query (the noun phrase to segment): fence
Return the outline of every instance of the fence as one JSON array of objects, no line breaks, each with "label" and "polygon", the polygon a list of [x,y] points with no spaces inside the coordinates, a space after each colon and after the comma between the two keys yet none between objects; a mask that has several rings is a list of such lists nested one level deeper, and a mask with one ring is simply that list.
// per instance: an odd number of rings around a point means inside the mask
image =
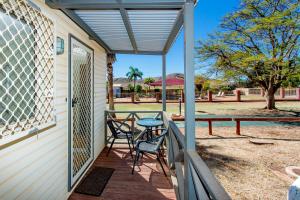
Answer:
[{"label": "fence", "polygon": [[[150,91],[152,92],[144,92],[136,93],[139,99],[134,101],[141,102],[157,102],[157,97],[160,102],[161,100],[161,96],[162,96],[161,92],[154,92]],[[115,102],[132,102],[132,97],[133,93],[128,92],[124,92],[119,94],[118,95],[115,99]],[[181,98],[182,93],[175,91],[167,91],[166,94],[166,99],[168,100],[175,101]]]},{"label": "fence", "polygon": [[[239,89],[245,93],[245,95],[261,95],[262,93],[261,88],[241,88]],[[284,90],[283,90],[285,94],[285,96],[296,96],[296,88],[284,88]],[[282,89],[278,89],[275,93],[275,96],[279,96],[281,92],[280,90]]]},{"label": "fence", "polygon": [[261,95],[261,89],[259,88],[249,88],[248,90],[248,94],[251,95],[251,94],[254,95]]},{"label": "fence", "polygon": [[297,95],[296,88],[288,88],[286,89],[285,90],[285,95],[288,96],[296,96]]},{"label": "fence", "polygon": [[[237,88],[236,90],[223,92],[214,93],[210,91],[201,93],[197,91],[195,93],[195,98],[196,102],[260,102],[265,101],[264,92],[259,88]],[[138,103],[155,103],[162,102],[162,96],[160,92],[154,92],[152,91],[147,93],[146,92],[138,93],[138,98],[133,99],[132,93],[122,93],[120,98],[116,98],[114,101],[117,103],[129,103],[133,102]],[[275,101],[300,101],[300,88],[289,88],[285,89],[281,88],[276,91],[275,96]],[[178,91],[174,90],[168,91],[167,89],[166,96],[167,103],[173,103],[178,102],[181,97],[183,103],[184,101],[184,94],[179,89]],[[237,94],[239,90],[240,95]]]},{"label": "fence", "polygon": [[[107,120],[113,119],[121,122],[130,123],[131,129],[132,130],[136,133],[141,133],[142,131],[141,132],[142,127],[138,126],[135,122],[142,118],[151,118],[162,119],[163,117],[163,112],[161,111],[105,111],[105,125],[107,122]],[[108,130],[107,131],[107,126],[105,126],[105,134],[106,144],[110,143],[110,138],[111,140],[112,136]],[[120,143],[123,144],[123,142]]]}]

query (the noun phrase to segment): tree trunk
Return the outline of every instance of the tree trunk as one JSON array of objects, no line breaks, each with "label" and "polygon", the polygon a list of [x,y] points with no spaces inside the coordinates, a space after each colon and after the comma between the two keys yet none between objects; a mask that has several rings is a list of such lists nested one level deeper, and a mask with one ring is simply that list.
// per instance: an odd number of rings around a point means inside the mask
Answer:
[{"label": "tree trunk", "polygon": [[133,97],[135,101],[135,96],[136,82],[136,78],[134,78],[133,92]]},{"label": "tree trunk", "polygon": [[108,78],[107,76],[108,81],[108,85],[109,101],[109,110],[113,110],[115,109],[114,106],[113,90],[113,68],[112,63],[108,63],[107,66],[107,72]]},{"label": "tree trunk", "polygon": [[268,88],[270,89],[266,89],[265,94],[266,103],[266,107],[265,108],[269,110],[276,109],[275,104],[275,95],[276,89],[272,88]]}]

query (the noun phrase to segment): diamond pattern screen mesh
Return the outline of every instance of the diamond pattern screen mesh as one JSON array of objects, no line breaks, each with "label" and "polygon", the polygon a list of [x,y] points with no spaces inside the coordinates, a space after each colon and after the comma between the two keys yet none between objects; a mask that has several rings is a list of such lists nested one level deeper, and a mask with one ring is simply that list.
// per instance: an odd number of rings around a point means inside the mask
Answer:
[{"label": "diamond pattern screen mesh", "polygon": [[72,86],[73,112],[73,135],[72,146],[73,150],[72,154],[73,158],[73,165],[72,174],[74,178],[81,170],[87,162],[91,159],[92,153],[91,151],[92,147],[92,118],[91,120],[92,107],[92,51],[87,50],[82,44],[76,41],[72,45],[72,75],[73,77]]},{"label": "diamond pattern screen mesh", "polygon": [[35,128],[40,128],[54,122],[53,92],[54,88],[54,27],[53,22],[37,10],[27,5],[24,1],[14,0],[2,0],[0,3],[0,139],[15,135],[21,132]]}]

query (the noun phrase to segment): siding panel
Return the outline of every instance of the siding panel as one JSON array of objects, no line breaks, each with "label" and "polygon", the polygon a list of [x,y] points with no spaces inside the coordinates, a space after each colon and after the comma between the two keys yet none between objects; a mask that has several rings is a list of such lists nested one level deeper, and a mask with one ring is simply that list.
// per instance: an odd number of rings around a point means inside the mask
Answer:
[{"label": "siding panel", "polygon": [[56,28],[56,35],[64,39],[65,45],[65,51],[63,55],[56,56],[55,73],[55,110],[57,117],[57,122],[55,126],[42,132],[37,135],[0,150],[0,200],[20,199],[24,200],[28,199],[32,200],[45,199],[67,199],[70,193],[67,191],[68,175],[68,106],[66,100],[68,93],[68,37],[70,32],[75,36],[94,49],[94,87],[95,91],[94,98],[94,157],[96,158],[104,147],[104,112],[106,101],[106,77],[106,55],[104,49],[95,42],[89,39],[88,35],[60,11],[51,9],[41,0],[33,0],[41,9],[42,11],[54,21]]}]

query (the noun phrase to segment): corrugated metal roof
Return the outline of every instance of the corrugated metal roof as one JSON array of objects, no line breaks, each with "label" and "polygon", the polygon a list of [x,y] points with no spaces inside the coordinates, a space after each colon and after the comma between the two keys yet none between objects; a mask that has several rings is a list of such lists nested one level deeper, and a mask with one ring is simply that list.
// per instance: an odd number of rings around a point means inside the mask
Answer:
[{"label": "corrugated metal roof", "polygon": [[[185,2],[185,0],[151,0],[151,3],[155,3],[170,2],[174,2],[172,3],[177,2]],[[147,1],[148,0],[122,0],[122,3],[139,3]]]},{"label": "corrugated metal roof", "polygon": [[162,51],[172,30],[173,27],[178,15],[179,11],[177,10],[133,10],[128,12],[129,19],[131,24],[135,39],[137,44],[138,50],[145,51]]},{"label": "corrugated metal roof", "polygon": [[116,50],[133,50],[131,43],[124,24],[119,10],[78,10],[74,12],[94,31],[111,49]]},{"label": "corrugated metal roof", "polygon": [[[180,11],[178,10],[128,10],[127,13],[137,47],[137,51],[162,52],[170,35]],[[76,10],[75,12],[97,35],[113,50],[132,51],[134,50],[130,41],[130,39],[119,10]]]},{"label": "corrugated metal roof", "polygon": [[53,8],[60,9],[82,28],[96,41],[105,48],[108,52],[117,53],[132,53],[155,54],[165,54],[170,47],[183,24],[183,12],[185,0],[98,0],[82,0],[78,1],[68,0],[46,0],[47,4]]}]

